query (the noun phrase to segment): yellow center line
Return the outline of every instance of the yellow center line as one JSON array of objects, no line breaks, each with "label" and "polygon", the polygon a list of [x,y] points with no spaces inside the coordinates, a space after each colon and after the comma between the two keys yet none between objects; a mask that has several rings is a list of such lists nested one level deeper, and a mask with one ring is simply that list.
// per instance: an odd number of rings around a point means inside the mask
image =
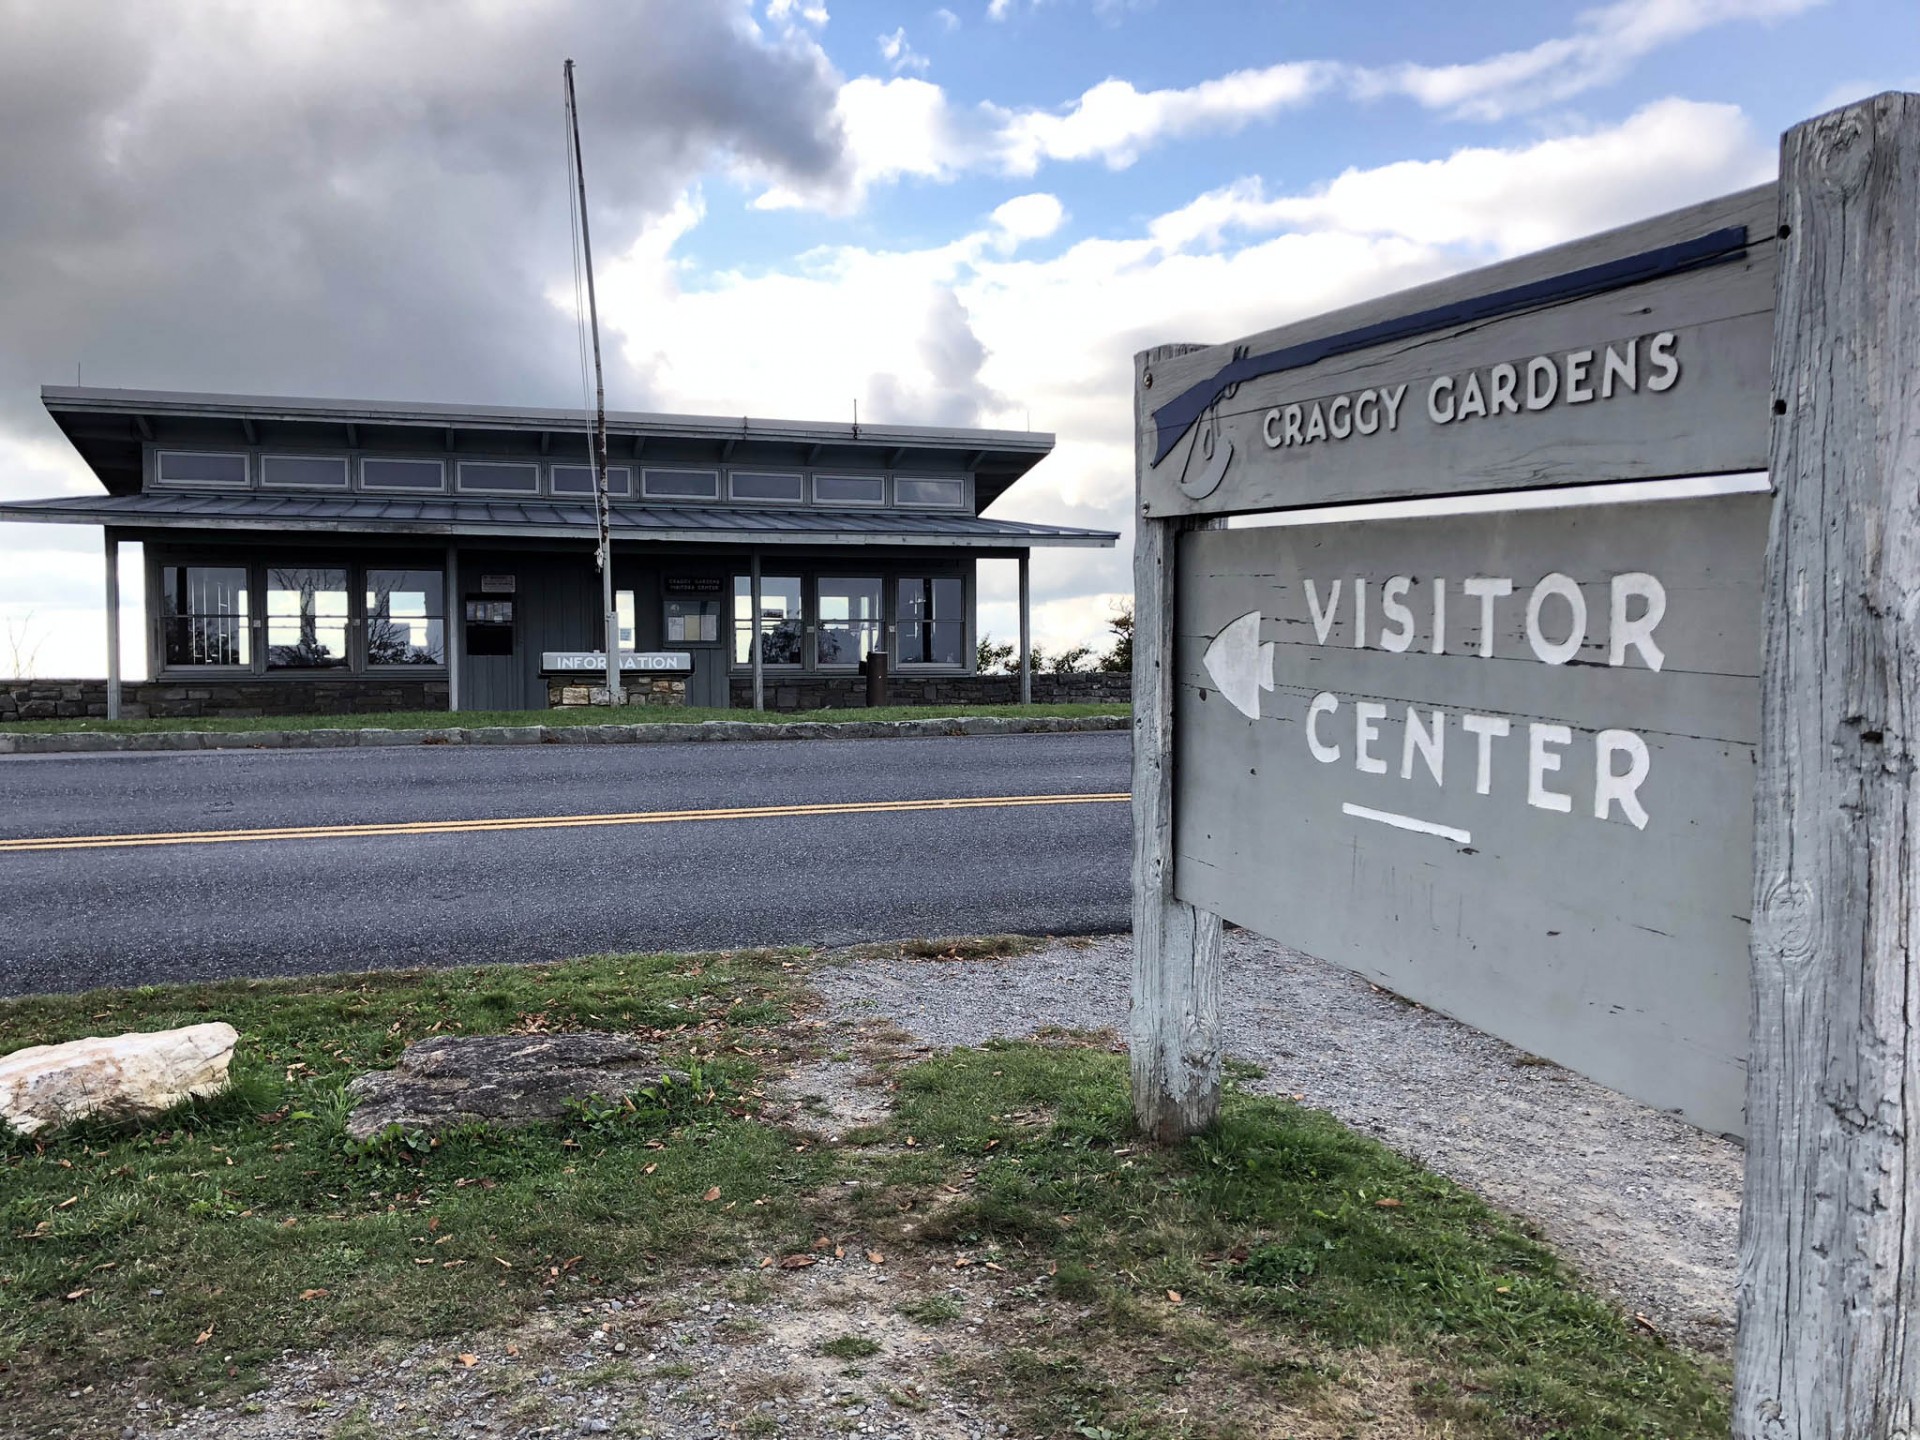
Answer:
[{"label": "yellow center line", "polygon": [[66,836],[42,836],[0,840],[0,853],[9,853],[314,839],[362,838],[493,832],[855,814],[897,813],[1118,803],[1131,800],[1128,792],[994,796],[530,817],[514,817],[221,830]]}]

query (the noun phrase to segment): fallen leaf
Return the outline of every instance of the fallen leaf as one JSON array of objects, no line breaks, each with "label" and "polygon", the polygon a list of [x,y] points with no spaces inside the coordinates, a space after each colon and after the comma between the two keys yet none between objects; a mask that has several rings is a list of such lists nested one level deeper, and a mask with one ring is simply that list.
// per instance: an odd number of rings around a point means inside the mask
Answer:
[{"label": "fallen leaf", "polygon": [[835,1258],[838,1259],[844,1258],[845,1252],[844,1247],[836,1246],[833,1252]]},{"label": "fallen leaf", "polygon": [[84,1287],[65,1294],[64,1299],[70,1302],[79,1300],[92,1293],[93,1289]]},{"label": "fallen leaf", "polygon": [[506,1269],[510,1270],[514,1267],[501,1257],[495,1256],[494,1259],[497,1264]]},{"label": "fallen leaf", "polygon": [[194,1343],[196,1347],[203,1345],[210,1340],[215,1330],[215,1324],[210,1324],[205,1331],[199,1333]]},{"label": "fallen leaf", "polygon": [[467,1261],[463,1259],[456,1259],[442,1262],[441,1268],[455,1268],[466,1265]]},{"label": "fallen leaf", "polygon": [[99,1273],[103,1271],[108,1271],[117,1268],[117,1262],[105,1262],[92,1267],[91,1273]]},{"label": "fallen leaf", "polygon": [[1381,1198],[1375,1202],[1376,1208],[1391,1209],[1403,1208],[1403,1202],[1393,1198]]},{"label": "fallen leaf", "polygon": [[461,1353],[457,1357],[461,1364],[468,1368],[474,1367],[477,1363],[477,1355],[470,1353]]},{"label": "fallen leaf", "polygon": [[910,1147],[913,1147],[917,1145],[917,1138],[909,1134],[906,1138],[905,1144]]},{"label": "fallen leaf", "polygon": [[984,1268],[999,1273],[1005,1273],[1001,1266],[993,1262],[984,1262]]},{"label": "fallen leaf", "polygon": [[703,1196],[703,1201],[709,1203],[716,1201],[721,1197],[722,1192],[721,1187],[716,1185],[708,1189]]},{"label": "fallen leaf", "polygon": [[881,1251],[875,1250],[870,1250],[866,1252],[866,1257],[870,1264],[879,1265],[884,1263],[884,1257]]},{"label": "fallen leaf", "polygon": [[1495,1293],[1500,1294],[1506,1294],[1510,1293],[1510,1287],[1506,1286],[1500,1286],[1495,1288]]},{"label": "fallen leaf", "polygon": [[998,1147],[1001,1143],[999,1139],[994,1139],[986,1143],[985,1151],[990,1151]]},{"label": "fallen leaf", "polygon": [[778,1263],[780,1269],[796,1269],[810,1267],[817,1263],[815,1257],[809,1254],[793,1254],[782,1258]]},{"label": "fallen leaf", "polygon": [[1175,1305],[1179,1305],[1183,1303],[1183,1299],[1182,1294],[1178,1291],[1173,1289],[1169,1289],[1165,1292],[1169,1302]]},{"label": "fallen leaf", "polygon": [[832,1247],[832,1241],[828,1238],[823,1236],[816,1238],[811,1248],[816,1251],[824,1251]]},{"label": "fallen leaf", "polygon": [[772,1257],[762,1257],[759,1268],[768,1268],[774,1266],[776,1263]]},{"label": "fallen leaf", "polygon": [[968,1257],[962,1256],[956,1258],[954,1262],[954,1268],[963,1268],[971,1266],[974,1262]]},{"label": "fallen leaf", "polygon": [[60,1203],[53,1207],[56,1211],[70,1207],[77,1203],[79,1196],[75,1195]]},{"label": "fallen leaf", "polygon": [[412,1262],[417,1266],[431,1266],[434,1262],[429,1258],[417,1258]]},{"label": "fallen leaf", "polygon": [[302,1291],[299,1296],[300,1301],[311,1301],[327,1297],[331,1293],[326,1288],[311,1288]]},{"label": "fallen leaf", "polygon": [[520,1353],[519,1347],[515,1344],[509,1344],[506,1348],[507,1355],[511,1357],[517,1357]]},{"label": "fallen leaf", "polygon": [[643,1174],[649,1175],[655,1172],[658,1168],[657,1161],[646,1165],[643,1169]]}]

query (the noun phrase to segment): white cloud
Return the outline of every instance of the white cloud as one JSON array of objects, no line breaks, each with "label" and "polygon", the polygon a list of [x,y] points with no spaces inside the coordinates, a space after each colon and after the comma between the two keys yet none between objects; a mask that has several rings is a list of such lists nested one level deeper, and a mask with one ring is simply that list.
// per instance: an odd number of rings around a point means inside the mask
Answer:
[{"label": "white cloud", "polygon": [[1579,15],[1573,34],[1472,63],[1446,66],[1408,65],[1352,72],[1352,91],[1361,98],[1384,94],[1404,95],[1429,108],[1474,119],[1494,120],[1562,101],[1619,78],[1636,61],[1654,51],[1724,23],[1744,21],[1768,22],[1796,15],[1821,4],[1825,0],[1618,0]]},{"label": "white cloud", "polygon": [[929,58],[914,50],[907,38],[904,25],[890,34],[879,36],[877,43],[883,57],[889,64],[896,75],[909,70],[924,72],[930,65]]},{"label": "white cloud", "polygon": [[968,136],[965,118],[954,113],[941,86],[905,75],[887,79],[865,76],[846,82],[839,91],[834,115],[845,141],[848,169],[809,183],[774,184],[753,201],[761,209],[820,208],[843,213],[858,208],[870,186],[906,178],[947,181],[969,167],[978,142]]},{"label": "white cloud", "polygon": [[[1452,117],[1492,121],[1554,105],[1619,78],[1632,64],[1658,49],[1716,26],[1738,22],[1773,22],[1823,4],[1826,0],[1619,0],[1578,15],[1571,34],[1464,65],[1363,67],[1327,60],[1300,60],[1235,71],[1185,87],[1140,90],[1127,80],[1109,77],[1057,109],[955,105],[941,87],[919,79],[861,77],[844,83],[836,110],[848,157],[841,169],[814,179],[777,185],[760,198],[764,208],[812,207],[844,212],[858,208],[870,187],[908,177],[943,182],[967,172],[1031,177],[1046,163],[1093,162],[1124,170],[1157,144],[1204,135],[1226,135],[1336,95],[1360,103],[1398,97]],[[990,19],[1009,14],[1013,0],[996,0]],[[908,55],[903,31],[882,39],[883,54],[894,39]]]},{"label": "white cloud", "polygon": [[945,33],[952,34],[962,26],[959,16],[949,9],[942,7],[933,12],[935,18]]},{"label": "white cloud", "polygon": [[1056,196],[1042,192],[1018,196],[1004,202],[993,211],[991,218],[999,233],[995,241],[995,248],[1004,254],[1009,254],[1023,242],[1045,238],[1057,232],[1066,219],[1066,210]]},{"label": "white cloud", "polygon": [[821,0],[768,0],[765,13],[768,19],[774,23],[789,26],[798,21],[815,28],[822,28],[828,24],[829,16],[826,6]]},{"label": "white cloud", "polygon": [[1202,133],[1226,133],[1308,101],[1335,79],[1338,68],[1314,62],[1289,63],[1258,69],[1243,70],[1187,88],[1141,92],[1125,80],[1109,79],[1087,90],[1064,113],[992,111],[1000,122],[993,148],[1000,167],[1011,174],[1029,175],[1044,161],[1099,160],[1116,169],[1132,165],[1145,148],[1164,139]]},{"label": "white cloud", "polygon": [[[1058,449],[995,513],[1122,531],[1118,551],[1045,551],[1035,563],[1037,640],[1047,647],[1102,641],[1108,595],[1126,592],[1133,470],[1130,399],[1131,355],[1150,343],[1231,338],[1764,179],[1773,153],[1731,107],[1665,100],[1617,125],[1505,149],[1464,148],[1442,161],[1350,171],[1316,191],[1270,196],[1256,180],[1209,193],[1145,223],[1130,237],[1085,239],[1030,258],[1018,246],[1059,233],[1066,212],[1051,194],[1012,196],[979,227],[944,244],[911,251],[824,247],[781,269],[707,275],[686,287],[671,250],[692,201],[610,268],[603,285],[604,315],[666,408],[761,415],[845,416],[857,396],[863,419],[1024,426],[1057,431]],[[984,624],[1007,633],[1005,579],[983,578]]]}]

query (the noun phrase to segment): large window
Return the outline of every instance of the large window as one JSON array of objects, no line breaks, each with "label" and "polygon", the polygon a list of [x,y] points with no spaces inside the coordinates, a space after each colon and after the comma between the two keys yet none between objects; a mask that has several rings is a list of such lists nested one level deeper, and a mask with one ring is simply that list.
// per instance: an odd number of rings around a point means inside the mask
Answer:
[{"label": "large window", "polygon": [[883,587],[880,578],[852,578],[835,576],[818,579],[817,664],[821,666],[854,665],[865,659],[870,651],[880,645]]},{"label": "large window", "polygon": [[962,665],[965,659],[964,585],[959,577],[917,577],[899,579],[897,620],[898,664]]},{"label": "large window", "polygon": [[251,666],[248,570],[244,567],[178,565],[165,567],[161,573],[161,615],[163,663],[167,666]]},{"label": "large window", "polygon": [[366,570],[366,662],[369,667],[423,665],[445,664],[445,618],[441,570],[389,569]]},{"label": "large window", "polygon": [[345,567],[305,566],[270,566],[267,571],[266,602],[267,639],[266,660],[268,670],[341,668],[348,664],[349,580]]},{"label": "large window", "polygon": [[[799,577],[762,576],[760,640],[762,665],[798,666],[803,661],[803,620],[802,583]],[[752,663],[752,605],[750,576],[735,576],[735,662],[745,666]]]}]

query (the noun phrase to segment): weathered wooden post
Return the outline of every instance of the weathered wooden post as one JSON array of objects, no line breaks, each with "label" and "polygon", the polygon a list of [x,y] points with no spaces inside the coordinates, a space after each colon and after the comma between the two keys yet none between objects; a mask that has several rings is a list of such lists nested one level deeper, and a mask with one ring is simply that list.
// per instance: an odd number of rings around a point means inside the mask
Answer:
[{"label": "weathered wooden post", "polygon": [[1908,1437],[1920,1431],[1920,956],[1920,774],[1920,192],[1920,96],[1887,94],[1795,126],[1783,140],[1770,468],[1778,492],[1767,556],[1767,605],[1757,797],[1748,1150],[1741,1244],[1734,1434],[1739,1437]]},{"label": "weathered wooden post", "polygon": [[[1138,1126],[1154,1140],[1171,1143],[1208,1127],[1218,1114],[1221,1060],[1218,1004],[1222,931],[1220,917],[1174,898],[1172,865],[1174,660],[1177,538],[1184,530],[1220,527],[1224,520],[1151,517],[1136,503],[1134,672],[1133,676],[1133,922],[1134,958],[1130,1038],[1133,1107]],[[1142,412],[1154,363],[1202,347],[1166,344],[1136,356],[1136,445],[1141,453],[1136,473],[1144,475],[1151,461],[1149,430]]]}]

